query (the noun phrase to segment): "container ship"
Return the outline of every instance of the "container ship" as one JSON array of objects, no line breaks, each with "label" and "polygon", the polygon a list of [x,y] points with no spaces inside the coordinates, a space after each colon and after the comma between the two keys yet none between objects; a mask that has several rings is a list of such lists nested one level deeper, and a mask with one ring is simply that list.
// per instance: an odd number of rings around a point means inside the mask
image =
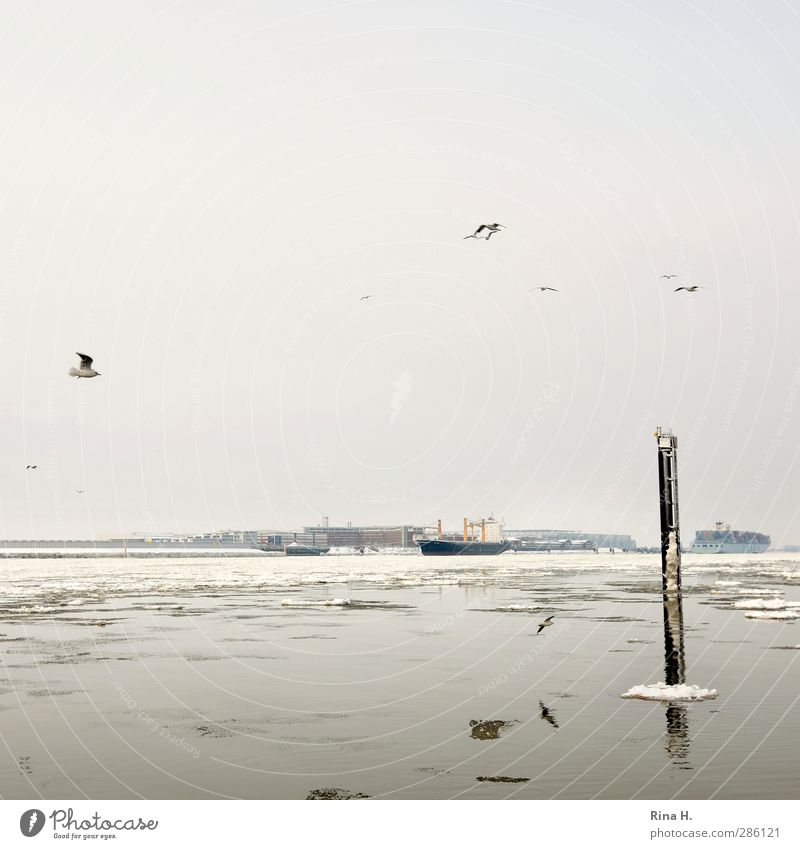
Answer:
[{"label": "container ship", "polygon": [[691,549],[691,553],[761,553],[767,550],[771,542],[770,536],[756,532],[731,530],[731,526],[722,522],[716,522],[713,530],[700,530],[696,532],[695,539]]},{"label": "container ship", "polygon": [[[446,538],[442,533],[441,519],[437,524],[437,534],[435,539],[418,539],[417,543],[423,556],[491,556],[500,554],[510,549],[512,545],[510,541],[502,539],[502,524],[491,517],[487,520],[482,519],[474,522],[464,518],[463,532],[461,538],[450,535]],[[480,538],[476,540],[475,531],[480,527]]]}]

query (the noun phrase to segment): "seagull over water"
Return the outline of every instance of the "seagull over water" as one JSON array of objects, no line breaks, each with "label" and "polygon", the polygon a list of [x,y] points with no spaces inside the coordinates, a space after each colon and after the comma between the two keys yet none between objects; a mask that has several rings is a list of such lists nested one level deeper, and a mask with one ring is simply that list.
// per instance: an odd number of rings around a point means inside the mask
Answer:
[{"label": "seagull over water", "polygon": [[697,285],[693,285],[689,286],[682,286],[675,289],[674,292],[682,291],[682,290],[687,292],[692,293],[696,292],[699,288],[704,288]]},{"label": "seagull over water", "polygon": [[660,278],[666,279],[668,280],[672,278],[679,276],[675,274],[665,274],[660,276]]},{"label": "seagull over water", "polygon": [[26,465],[26,470],[34,470],[38,469],[38,465]]},{"label": "seagull over water", "polygon": [[360,300],[363,301],[371,298],[372,296],[368,294],[368,295],[361,296]]},{"label": "seagull over water", "polygon": [[69,369],[69,375],[79,378],[92,378],[100,375],[101,374],[92,368],[93,358],[89,355],[78,352],[75,353],[81,358],[80,367],[77,369],[73,367]]},{"label": "seagull over water", "polygon": [[545,628],[550,626],[554,623],[552,622],[554,615],[548,617],[540,624],[536,634],[537,636]]},{"label": "seagull over water", "polygon": [[482,224],[473,233],[462,238],[466,239],[473,238],[477,239],[484,238],[487,240],[491,238],[491,236],[500,231],[505,225],[497,223],[490,224]]},{"label": "seagull over water", "polygon": [[528,291],[543,291],[541,292],[549,291],[558,292],[559,290],[551,287],[545,286],[538,286],[540,287],[535,287]]}]

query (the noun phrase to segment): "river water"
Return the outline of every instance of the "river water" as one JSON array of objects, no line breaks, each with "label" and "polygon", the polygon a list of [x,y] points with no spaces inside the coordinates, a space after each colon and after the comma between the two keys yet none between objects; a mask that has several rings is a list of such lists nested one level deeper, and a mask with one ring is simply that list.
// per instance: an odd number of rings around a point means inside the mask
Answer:
[{"label": "river water", "polygon": [[[0,795],[6,798],[306,798],[309,794],[395,798],[610,798],[614,799],[799,798],[798,746],[800,727],[800,555],[766,553],[758,556],[684,555],[680,637],[682,683],[717,690],[717,698],[689,703],[622,699],[622,692],[675,675],[665,628],[658,556],[624,554],[508,554],[484,559],[383,556],[300,558],[11,559],[0,561]],[[554,624],[537,635],[538,623],[552,614]]]}]

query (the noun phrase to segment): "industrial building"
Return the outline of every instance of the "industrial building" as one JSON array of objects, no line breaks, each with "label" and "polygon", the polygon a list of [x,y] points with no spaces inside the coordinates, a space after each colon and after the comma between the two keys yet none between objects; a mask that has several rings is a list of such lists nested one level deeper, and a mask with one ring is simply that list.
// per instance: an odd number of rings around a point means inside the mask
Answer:
[{"label": "industrial building", "polygon": [[632,550],[636,548],[636,542],[631,536],[622,534],[587,533],[582,531],[551,529],[519,529],[515,530],[506,530],[504,536],[508,539],[512,539],[561,542],[565,540],[587,542],[591,543],[595,548],[611,548],[625,550]]}]

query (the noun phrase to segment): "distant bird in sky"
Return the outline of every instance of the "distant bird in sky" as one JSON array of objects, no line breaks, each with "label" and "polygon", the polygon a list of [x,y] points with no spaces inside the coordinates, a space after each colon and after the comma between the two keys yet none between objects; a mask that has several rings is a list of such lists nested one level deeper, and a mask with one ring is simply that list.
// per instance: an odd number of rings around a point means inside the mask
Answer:
[{"label": "distant bird in sky", "polygon": [[549,723],[555,728],[558,729],[559,725],[551,711],[546,707],[542,701],[539,701],[540,714],[541,718],[545,720]]},{"label": "distant bird in sky", "polygon": [[537,635],[545,628],[550,626],[554,623],[552,622],[554,615],[548,617],[540,624],[536,634]]},{"label": "distant bird in sky", "polygon": [[691,286],[682,286],[675,289],[674,292],[682,291],[682,290],[687,292],[692,293],[696,292],[701,287],[697,285],[693,285]]},{"label": "distant bird in sky", "polygon": [[78,352],[75,353],[81,358],[80,367],[77,369],[73,367],[69,369],[69,375],[79,378],[92,378],[101,374],[92,368],[93,358],[89,355]]},{"label": "distant bird in sky", "polygon": [[26,465],[26,470],[34,470],[38,469],[38,465]]},{"label": "distant bird in sky", "polygon": [[543,291],[541,292],[549,291],[558,292],[559,290],[551,287],[545,286],[538,286],[540,287],[535,287],[529,291]]},{"label": "distant bird in sky", "polygon": [[83,490],[76,490],[76,493],[79,494],[85,494],[85,491]]},{"label": "distant bird in sky", "polygon": [[675,274],[665,274],[660,276],[660,278],[666,279],[670,279],[679,276]]},{"label": "distant bird in sky", "polygon": [[484,238],[487,240],[505,226],[498,223],[494,223],[490,224],[481,224],[473,233],[462,238],[466,239],[473,238],[479,239]]},{"label": "distant bird in sky", "polygon": [[368,294],[368,295],[361,296],[360,300],[363,301],[371,298],[372,296]]}]

